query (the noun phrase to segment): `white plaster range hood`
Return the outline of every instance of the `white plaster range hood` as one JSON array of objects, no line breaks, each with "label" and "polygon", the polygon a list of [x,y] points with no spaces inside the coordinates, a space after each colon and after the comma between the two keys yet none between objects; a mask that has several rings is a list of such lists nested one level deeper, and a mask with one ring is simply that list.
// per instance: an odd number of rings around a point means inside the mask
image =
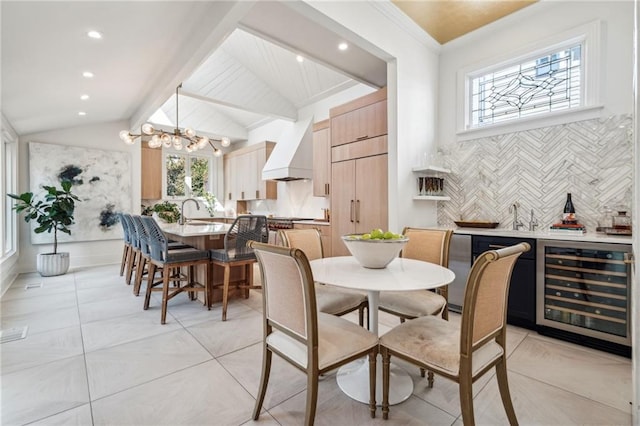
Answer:
[{"label": "white plaster range hood", "polygon": [[306,179],[312,179],[313,173],[313,145],[312,147],[313,132],[312,127],[313,117],[296,121],[289,129],[285,130],[276,144],[262,171],[262,180],[288,181]]}]

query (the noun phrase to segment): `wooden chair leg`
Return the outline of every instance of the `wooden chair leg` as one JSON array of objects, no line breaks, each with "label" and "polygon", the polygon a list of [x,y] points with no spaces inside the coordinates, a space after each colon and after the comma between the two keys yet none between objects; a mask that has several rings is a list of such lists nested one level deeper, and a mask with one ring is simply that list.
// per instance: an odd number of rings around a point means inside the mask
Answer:
[{"label": "wooden chair leg", "polygon": [[124,274],[125,268],[127,264],[128,253],[129,251],[129,246],[125,245],[123,251],[123,253],[121,263],[120,276],[123,276]]},{"label": "wooden chair leg", "polygon": [[383,419],[386,420],[388,419],[389,411],[389,396],[390,362],[390,355],[388,351],[385,347],[381,347],[382,361],[383,372],[382,376],[383,382],[383,392],[382,409]]},{"label": "wooden chair leg", "polygon": [[506,361],[505,363],[504,359],[496,365],[496,374],[500,393],[504,408],[511,426],[517,426],[518,424],[514,408],[512,402],[509,389],[507,374]]},{"label": "wooden chair leg", "polygon": [[362,328],[364,324],[364,306],[360,306],[358,309],[358,314],[359,324]]},{"label": "wooden chair leg", "polygon": [[161,324],[166,324],[166,319],[168,300],[169,299],[168,294],[171,269],[169,266],[165,265],[163,269],[163,286],[162,303],[161,320]]},{"label": "wooden chair leg", "polygon": [[257,396],[253,414],[253,420],[258,420],[263,403],[266,392],[270,374],[271,362],[272,356],[272,352],[266,348],[266,344],[264,347],[262,369],[261,378],[258,396]]},{"label": "wooden chair leg", "polygon": [[307,371],[307,394],[306,403],[305,422],[305,426],[312,426],[314,422],[317,405],[318,384],[318,380],[319,376],[317,372]]},{"label": "wooden chair leg", "polygon": [[245,265],[245,274],[247,287],[244,294],[245,299],[248,299],[250,296],[250,289],[249,287],[253,286],[253,263],[248,263],[250,264]]},{"label": "wooden chair leg", "polygon": [[[434,374],[432,371],[428,371],[428,386],[429,388],[433,388],[434,380]],[[424,377],[424,374],[421,376]]]},{"label": "wooden chair leg", "polygon": [[146,292],[145,293],[145,299],[143,307],[144,310],[147,310],[149,307],[151,294],[155,276],[155,273],[157,269],[156,265],[152,263],[149,264],[149,269]]},{"label": "wooden chair leg", "polygon": [[370,400],[369,404],[370,414],[371,418],[375,418],[376,410],[376,374],[376,363],[377,353],[378,352],[374,351],[369,354],[369,370],[370,392]]},{"label": "wooden chair leg", "polygon": [[133,269],[137,266],[138,260],[138,256],[139,252],[133,251],[131,255],[131,258],[127,268],[126,282],[127,286],[131,284],[131,280],[133,273]]},{"label": "wooden chair leg", "polygon": [[142,281],[144,273],[145,268],[147,265],[147,260],[146,258],[141,256],[139,268],[136,268],[136,272],[133,293],[134,295],[138,296],[140,291]]},{"label": "wooden chair leg", "polygon": [[466,426],[475,426],[473,403],[473,396],[472,383],[470,375],[461,374],[459,385],[460,400],[463,424]]},{"label": "wooden chair leg", "polygon": [[445,306],[442,312],[442,317],[443,319],[448,321],[449,318],[448,313],[448,305],[445,305]]},{"label": "wooden chair leg", "polygon": [[222,321],[226,321],[227,311],[228,297],[230,281],[230,268],[229,264],[225,264],[224,269],[223,293]]}]

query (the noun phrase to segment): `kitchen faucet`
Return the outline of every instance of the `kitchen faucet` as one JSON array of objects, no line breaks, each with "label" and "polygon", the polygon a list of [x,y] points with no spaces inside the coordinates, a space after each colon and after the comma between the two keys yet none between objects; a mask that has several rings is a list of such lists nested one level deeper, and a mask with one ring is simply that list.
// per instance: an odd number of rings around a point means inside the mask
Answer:
[{"label": "kitchen faucet", "polygon": [[518,218],[518,209],[520,206],[518,202],[514,202],[510,207],[508,212],[513,213],[513,222],[512,229],[517,231],[518,230],[522,227],[524,227],[524,224]]},{"label": "kitchen faucet", "polygon": [[538,221],[534,218],[534,212],[532,208],[531,211],[531,212],[529,224],[529,231],[535,231],[535,229],[538,225]]},{"label": "kitchen faucet", "polygon": [[198,211],[200,208],[197,200],[192,198],[189,198],[182,201],[181,210],[181,215],[178,223],[180,224],[178,225],[183,225],[185,224],[184,211],[184,206],[187,201],[193,201],[196,205]]}]

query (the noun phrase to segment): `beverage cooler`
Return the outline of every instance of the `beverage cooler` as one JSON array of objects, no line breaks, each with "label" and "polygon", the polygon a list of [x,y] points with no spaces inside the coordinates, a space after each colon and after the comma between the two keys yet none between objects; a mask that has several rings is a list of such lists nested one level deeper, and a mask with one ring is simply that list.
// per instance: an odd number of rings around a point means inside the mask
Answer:
[{"label": "beverage cooler", "polygon": [[537,253],[537,307],[536,318],[540,333],[625,356],[631,356],[631,300],[630,295],[631,273],[630,262],[632,246],[628,244],[613,244],[547,240],[538,240]]}]

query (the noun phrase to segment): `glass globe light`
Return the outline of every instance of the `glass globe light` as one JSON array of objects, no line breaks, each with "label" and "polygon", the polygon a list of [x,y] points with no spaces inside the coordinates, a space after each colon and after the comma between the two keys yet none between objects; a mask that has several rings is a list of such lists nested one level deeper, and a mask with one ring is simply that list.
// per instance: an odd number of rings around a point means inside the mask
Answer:
[{"label": "glass globe light", "polygon": [[218,157],[222,156],[222,151],[218,149],[214,149],[213,155],[216,157]]},{"label": "glass globe light", "polygon": [[148,147],[151,148],[155,148],[156,146],[155,147],[155,143],[151,138],[147,143]]},{"label": "glass globe light", "polygon": [[148,135],[152,135],[154,133],[154,129],[152,125],[149,123],[144,123],[141,128],[143,133]]},{"label": "glass globe light", "polygon": [[196,134],[196,133],[193,129],[189,128],[186,128],[184,132],[186,136],[190,137],[194,137]]},{"label": "glass globe light", "polygon": [[174,145],[180,144],[181,145],[182,145],[182,141],[180,136],[176,135],[172,136],[172,141]]},{"label": "glass globe light", "polygon": [[159,135],[155,134],[150,139],[155,142],[153,143],[158,146],[163,142],[160,139]]},{"label": "glass globe light", "polygon": [[125,130],[123,130],[119,132],[119,136],[121,139],[122,140],[126,142],[130,137],[129,131]]},{"label": "glass globe light", "polygon": [[209,138],[205,136],[201,136],[197,143],[198,148],[203,149],[207,144],[209,140]]},{"label": "glass globe light", "polygon": [[193,151],[191,145],[187,145],[186,147],[185,145],[185,151],[189,153]]},{"label": "glass globe light", "polygon": [[226,147],[230,146],[231,141],[230,140],[228,137],[225,137],[221,138],[221,146]]},{"label": "glass globe light", "polygon": [[178,143],[173,145],[174,149],[179,151],[182,150],[183,146],[182,143]]},{"label": "glass globe light", "polygon": [[170,135],[163,133],[160,137],[160,139],[165,148],[170,148],[172,144]]}]

